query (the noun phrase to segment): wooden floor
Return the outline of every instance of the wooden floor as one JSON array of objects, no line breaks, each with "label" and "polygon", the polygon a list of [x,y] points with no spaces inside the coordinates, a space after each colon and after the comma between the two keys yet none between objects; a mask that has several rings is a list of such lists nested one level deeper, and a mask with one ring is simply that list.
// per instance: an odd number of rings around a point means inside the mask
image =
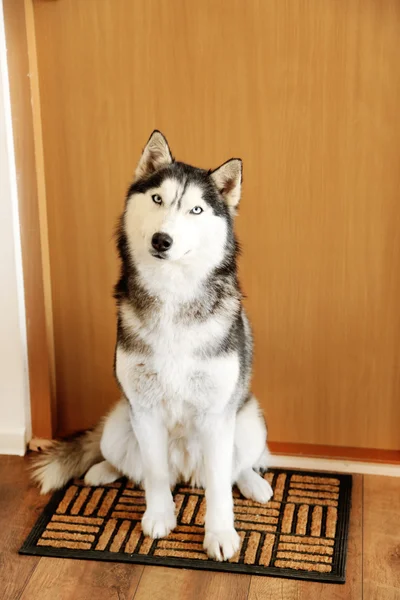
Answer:
[{"label": "wooden floor", "polygon": [[26,471],[27,459],[2,456],[0,460],[0,600],[156,600],[400,600],[400,478],[355,475],[348,556],[347,581],[345,585],[322,584],[272,578],[130,565],[26,556],[18,556],[17,551],[49,497],[41,497],[35,487],[30,484]]}]

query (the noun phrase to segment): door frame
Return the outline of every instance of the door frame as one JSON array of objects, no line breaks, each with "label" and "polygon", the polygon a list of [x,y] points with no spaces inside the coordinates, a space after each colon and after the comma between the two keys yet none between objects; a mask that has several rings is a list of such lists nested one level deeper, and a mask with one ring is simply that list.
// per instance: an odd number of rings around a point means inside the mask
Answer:
[{"label": "door frame", "polygon": [[24,290],[27,332],[28,360],[32,428],[32,438],[51,439],[56,432],[55,371],[51,285],[45,184],[37,61],[33,8],[33,0],[3,0],[4,24],[5,28],[15,161],[17,176],[18,207],[20,220]]}]

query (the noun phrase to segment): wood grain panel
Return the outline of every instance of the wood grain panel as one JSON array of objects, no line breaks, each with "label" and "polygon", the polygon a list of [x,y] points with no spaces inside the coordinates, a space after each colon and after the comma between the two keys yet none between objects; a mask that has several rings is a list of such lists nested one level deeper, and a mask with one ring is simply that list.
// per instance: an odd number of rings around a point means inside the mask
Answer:
[{"label": "wood grain panel", "polygon": [[41,496],[38,490],[30,484],[27,468],[27,460],[12,456],[0,456],[0,600],[19,600],[23,591],[40,560],[40,557],[31,556],[19,557],[17,553],[20,547],[34,525],[39,513],[40,513],[49,499],[45,496]]},{"label": "wood grain panel", "polygon": [[32,556],[19,556],[18,551],[49,499],[51,495],[41,496],[38,488],[29,481],[28,460],[17,457],[0,456],[0,600],[86,600],[90,599],[101,600],[129,600],[133,598],[144,567],[139,565],[47,558]]},{"label": "wood grain panel", "polygon": [[400,600],[400,562],[399,517],[398,513],[400,508],[399,479],[390,477],[364,476],[364,500],[363,523],[364,535],[363,554],[364,598],[371,600]]},{"label": "wood grain panel", "polygon": [[171,600],[220,600],[247,600],[251,577],[229,573],[217,573],[184,569],[172,569],[161,567],[152,567],[146,566],[135,596],[135,600],[147,600],[151,598],[155,600],[163,600],[167,598]]},{"label": "wood grain panel", "polygon": [[0,545],[1,551],[0,598],[6,600],[43,600],[48,598],[60,600],[114,599],[157,600],[166,598],[183,600],[187,599],[252,600],[362,600],[399,600],[400,596],[398,537],[397,533],[400,514],[400,478],[355,475],[354,482],[350,529],[346,585],[336,585],[280,579],[175,569],[129,565],[24,556],[18,556],[17,551],[48,500],[48,496],[40,496],[39,491],[28,481],[27,458],[0,456]]},{"label": "wood grain panel", "polygon": [[42,557],[40,562],[19,599],[24,600],[89,600],[93,597],[97,600],[130,600],[134,598],[136,589],[144,567],[139,565],[132,565],[120,563],[103,563],[99,561],[68,560],[56,558],[46,558]]},{"label": "wood grain panel", "polygon": [[91,425],[118,396],[112,375],[115,320],[111,289],[116,277],[116,262],[111,235],[140,149],[154,126],[164,130],[177,157],[208,168],[238,154],[244,158],[244,196],[237,228],[244,248],[241,273],[256,337],[255,390],[267,414],[271,441],[388,449],[400,449],[400,369],[400,245],[399,166],[400,144],[400,3],[396,0],[303,0],[298,2],[233,0],[193,2],[186,0],[93,0],[36,1],[35,10],[48,207],[60,429],[66,431]]}]

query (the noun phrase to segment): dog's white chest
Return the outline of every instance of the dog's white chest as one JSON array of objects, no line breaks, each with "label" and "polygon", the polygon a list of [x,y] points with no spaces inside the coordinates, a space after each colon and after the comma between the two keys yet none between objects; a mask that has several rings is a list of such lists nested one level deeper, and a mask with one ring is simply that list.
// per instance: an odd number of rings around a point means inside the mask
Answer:
[{"label": "dog's white chest", "polygon": [[190,326],[175,322],[174,315],[164,311],[149,325],[142,327],[136,322],[136,331],[149,348],[148,354],[140,354],[117,347],[116,366],[117,376],[130,402],[139,408],[157,408],[162,411],[165,419],[171,426],[195,416],[210,412],[219,412],[229,401],[235,388],[239,374],[239,360],[236,354],[225,355],[204,359],[199,358],[196,351],[200,342],[210,342],[215,334],[212,326],[207,329],[207,324]]}]

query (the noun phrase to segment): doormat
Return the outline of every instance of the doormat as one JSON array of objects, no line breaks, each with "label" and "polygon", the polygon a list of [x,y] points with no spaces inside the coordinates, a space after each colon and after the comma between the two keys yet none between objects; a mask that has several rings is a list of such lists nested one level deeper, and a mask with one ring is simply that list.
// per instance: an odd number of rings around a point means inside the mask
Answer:
[{"label": "doormat", "polygon": [[352,478],[348,475],[273,469],[264,474],[274,490],[274,497],[265,506],[246,499],[234,488],[235,526],[241,539],[240,549],[229,562],[219,562],[209,559],[203,550],[205,499],[203,490],[182,485],[175,487],[174,496],[178,517],[178,526],[167,538],[155,540],[142,536],[141,519],[145,509],[144,491],[125,480],[99,487],[86,486],[82,480],[75,481],[53,495],[21,549],[20,554],[124,562],[261,575],[337,583],[344,583],[350,511]]}]

